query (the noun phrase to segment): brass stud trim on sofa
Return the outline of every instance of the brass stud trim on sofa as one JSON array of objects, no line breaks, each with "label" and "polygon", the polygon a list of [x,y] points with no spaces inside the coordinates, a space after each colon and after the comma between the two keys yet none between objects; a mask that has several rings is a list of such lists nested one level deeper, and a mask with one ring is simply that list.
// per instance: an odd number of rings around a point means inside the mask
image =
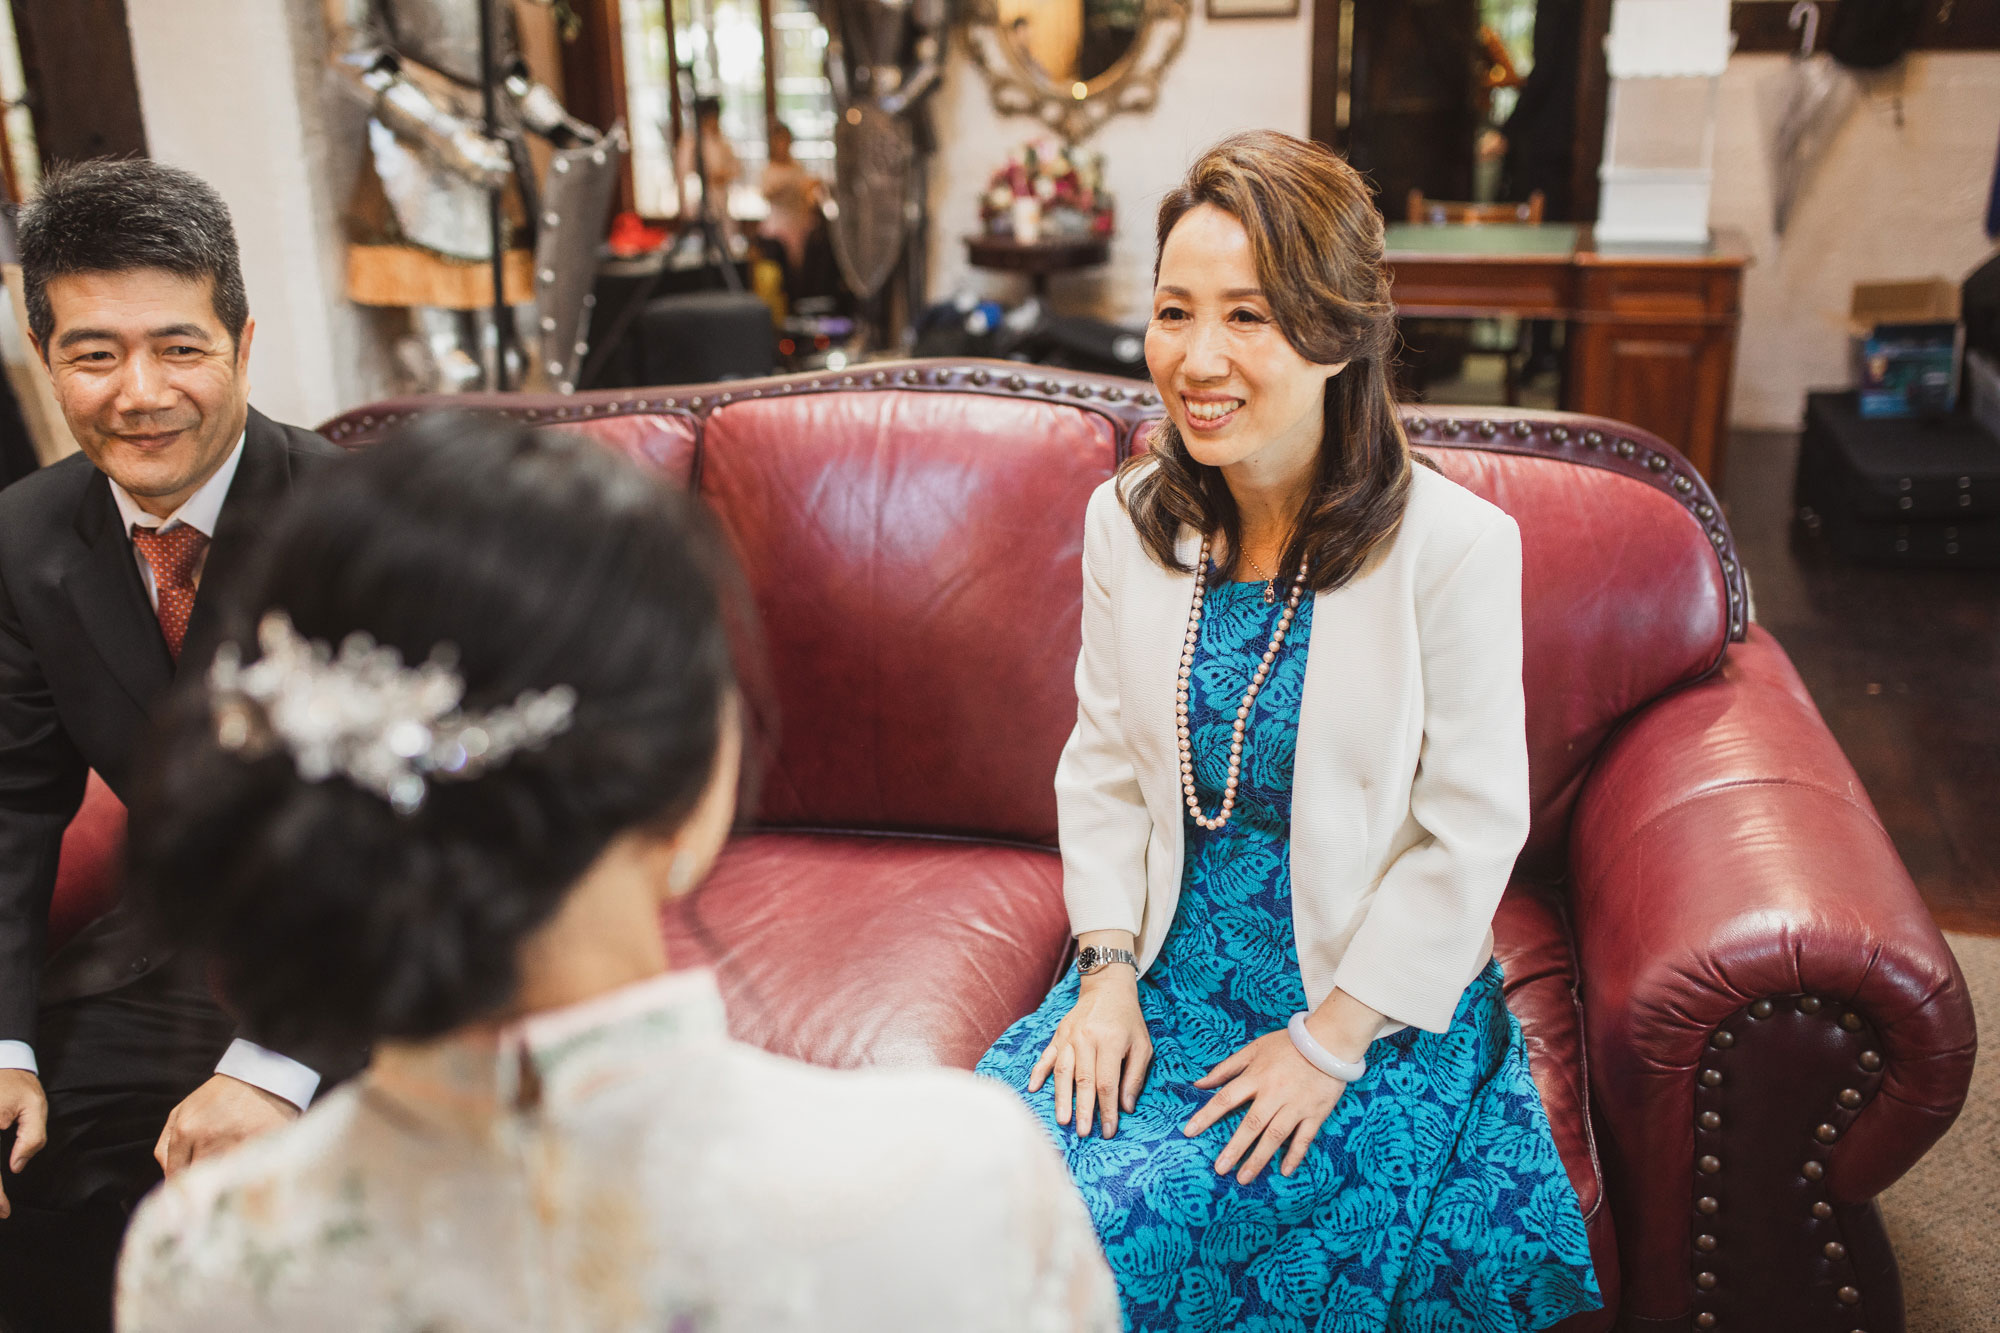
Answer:
[{"label": "brass stud trim on sofa", "polygon": [[1823,1247],[1823,1253],[1828,1260],[1839,1261],[1844,1260],[1847,1254],[1846,1247],[1838,1241],[1829,1241]]},{"label": "brass stud trim on sofa", "polygon": [[1697,1202],[1697,1210],[1702,1214],[1711,1216],[1716,1214],[1719,1210],[1719,1200],[1712,1196],[1703,1196]]},{"label": "brass stud trim on sofa", "polygon": [[1712,1312],[1705,1311],[1698,1314],[1695,1321],[1697,1327],[1701,1329],[1714,1329],[1717,1325],[1717,1316]]},{"label": "brass stud trim on sofa", "polygon": [[1833,1124],[1823,1123],[1814,1130],[1814,1135],[1822,1144],[1831,1144],[1837,1140],[1839,1132]]},{"label": "brass stud trim on sofa", "polygon": [[1808,1180],[1817,1182],[1823,1179],[1825,1172],[1824,1164],[1816,1160],[1807,1160],[1802,1167],[1802,1173]]},{"label": "brass stud trim on sofa", "polygon": [[1882,1067],[1883,1061],[1879,1053],[1872,1050],[1866,1050],[1861,1053],[1858,1061],[1862,1069],[1871,1072],[1879,1071]]},{"label": "brass stud trim on sofa", "polygon": [[1841,1107],[1848,1109],[1855,1109],[1861,1106],[1864,1099],[1861,1093],[1857,1089],[1847,1088],[1840,1092],[1837,1099]]},{"label": "brass stud trim on sofa", "polygon": [[1774,1011],[1774,1002],[1766,997],[1755,1002],[1749,1007],[1749,1012],[1752,1017],[1759,1019],[1769,1018]]},{"label": "brass stud trim on sofa", "polygon": [[1698,1117],[1697,1124],[1703,1130],[1712,1132],[1721,1129],[1721,1118],[1719,1114],[1713,1111],[1704,1111]]},{"label": "brass stud trim on sofa", "polygon": [[1863,1021],[1860,1015],[1854,1012],[1849,1012],[1842,1015],[1840,1019],[1840,1026],[1850,1032],[1858,1032],[1862,1029]]},{"label": "brass stud trim on sofa", "polygon": [[1713,1271],[1702,1271],[1696,1274],[1696,1285],[1703,1290],[1712,1290],[1718,1285],[1718,1277]]},{"label": "brass stud trim on sofa", "polygon": [[1711,1089],[1719,1086],[1722,1081],[1722,1075],[1720,1071],[1715,1069],[1703,1069],[1699,1077],[1699,1081],[1703,1086]]},{"label": "brass stud trim on sofa", "polygon": [[1818,1014],[1823,1004],[1816,996],[1806,995],[1800,998],[1798,1005],[1800,1012],[1809,1015]]},{"label": "brass stud trim on sofa", "polygon": [[1717,1174],[1721,1168],[1720,1160],[1715,1156],[1711,1154],[1701,1156],[1696,1163],[1698,1170],[1704,1174]]},{"label": "brass stud trim on sofa", "polygon": [[1815,1202],[1812,1206],[1812,1215],[1819,1220],[1829,1220],[1833,1215],[1833,1209],[1830,1203],[1822,1200]]},{"label": "brass stud trim on sofa", "polygon": [[[922,390],[964,391],[969,387],[987,393],[1045,398],[1100,408],[1114,420],[1120,458],[1130,452],[1135,433],[1158,411],[1159,396],[1108,376],[1105,383],[1069,376],[1032,378],[993,364],[935,361],[878,363],[843,373],[825,372],[688,388],[699,391],[692,405],[624,392],[596,391],[572,397],[563,407],[550,403],[473,407],[529,421],[595,419],[637,412],[687,410],[700,417],[724,402],[773,396],[906,386]],[[1720,558],[1727,601],[1726,637],[1735,642],[1747,633],[1741,572],[1715,500],[1702,478],[1661,441],[1641,442],[1606,429],[1615,423],[1571,425],[1552,422],[1536,413],[1502,413],[1471,420],[1433,418],[1416,412],[1402,418],[1412,442],[1463,448],[1460,437],[1476,432],[1478,447],[1542,457],[1559,455],[1643,481],[1673,499],[1699,521]],[[343,416],[323,427],[327,437],[353,447],[375,438],[398,418],[398,412],[375,409]],[[432,400],[403,409],[405,417],[446,404]],[[1566,446],[1580,442],[1594,453],[1571,456]]]},{"label": "brass stud trim on sofa", "polygon": [[1836,1293],[1837,1299],[1844,1304],[1851,1305],[1859,1303],[1861,1299],[1861,1294],[1858,1289],[1852,1286],[1842,1286]]},{"label": "brass stud trim on sofa", "polygon": [[1727,1049],[1734,1046],[1736,1038],[1733,1033],[1725,1029],[1716,1031],[1711,1037],[1710,1044],[1718,1049]]},{"label": "brass stud trim on sofa", "polygon": [[1705,1252],[1712,1252],[1718,1248],[1717,1238],[1711,1234],[1704,1234],[1696,1236],[1695,1245],[1698,1250]]}]

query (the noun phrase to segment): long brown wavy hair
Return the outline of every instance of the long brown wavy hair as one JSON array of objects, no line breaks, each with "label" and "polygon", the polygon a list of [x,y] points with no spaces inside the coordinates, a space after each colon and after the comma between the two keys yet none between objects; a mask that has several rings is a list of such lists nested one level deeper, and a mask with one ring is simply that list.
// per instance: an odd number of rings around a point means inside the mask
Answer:
[{"label": "long brown wavy hair", "polygon": [[[1390,363],[1396,333],[1383,254],[1383,221],[1361,176],[1329,148],[1270,130],[1231,135],[1204,153],[1162,202],[1158,213],[1155,279],[1167,236],[1187,212],[1207,203],[1236,217],[1248,234],[1261,287],[1279,329],[1301,356],[1315,364],[1349,363],[1325,388],[1323,433],[1313,484],[1278,570],[1294,570],[1305,559],[1311,588],[1320,592],[1346,584],[1395,535],[1407,502],[1412,456],[1392,402]],[[1219,578],[1233,578],[1240,549],[1240,514],[1220,470],[1197,462],[1169,418],[1157,426],[1148,452],[1135,454],[1120,470],[1120,495],[1147,549],[1164,567],[1189,572],[1175,550],[1181,525],[1228,539]]]}]

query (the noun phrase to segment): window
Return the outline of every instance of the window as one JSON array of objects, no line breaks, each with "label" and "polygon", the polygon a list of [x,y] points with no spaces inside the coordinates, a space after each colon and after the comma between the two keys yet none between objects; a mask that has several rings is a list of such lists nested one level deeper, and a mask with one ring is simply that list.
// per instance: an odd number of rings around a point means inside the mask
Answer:
[{"label": "window", "polygon": [[40,180],[40,156],[27,99],[26,83],[10,7],[0,4],[0,153],[4,153],[4,174],[7,196],[19,203],[38,192]]},{"label": "window", "polygon": [[825,75],[826,29],[805,0],[619,0],[635,206],[645,216],[672,216],[680,211],[681,190],[674,166],[674,100],[670,71],[677,63],[682,72],[680,112],[692,132],[689,71],[694,89],[720,99],[722,131],[737,155],[740,173],[729,207],[738,216],[757,216],[764,206],[756,187],[768,158],[768,129],[773,115],[794,131],[794,157],[817,174],[831,176],[834,113],[830,85]]}]

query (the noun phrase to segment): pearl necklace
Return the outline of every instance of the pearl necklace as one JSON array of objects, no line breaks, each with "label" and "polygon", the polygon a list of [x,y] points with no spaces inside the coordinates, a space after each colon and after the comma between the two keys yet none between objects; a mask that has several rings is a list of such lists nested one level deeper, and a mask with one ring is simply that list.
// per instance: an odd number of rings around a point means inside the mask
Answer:
[{"label": "pearl necklace", "polygon": [[1202,612],[1210,553],[1210,540],[1204,537],[1197,566],[1194,590],[1179,668],[1176,696],[1177,733],[1182,784],[1186,805],[1195,824],[1212,832],[1225,826],[1232,813],[1240,777],[1246,728],[1256,697],[1268,675],[1296,613],[1304,591],[1308,565],[1302,560],[1283,612],[1239,706],[1233,726],[1228,769],[1223,798],[1217,814],[1211,818],[1202,814],[1195,783],[1189,716],[1190,681]]}]

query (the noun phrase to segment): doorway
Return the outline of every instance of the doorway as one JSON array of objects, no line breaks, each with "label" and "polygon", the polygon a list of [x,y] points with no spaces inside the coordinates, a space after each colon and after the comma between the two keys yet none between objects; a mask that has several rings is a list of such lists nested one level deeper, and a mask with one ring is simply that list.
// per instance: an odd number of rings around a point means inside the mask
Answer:
[{"label": "doorway", "polygon": [[1608,84],[1603,49],[1612,0],[1314,0],[1314,60],[1309,120],[1312,136],[1338,150],[1373,183],[1386,218],[1401,220],[1411,189],[1433,199],[1523,201],[1538,189],[1544,196],[1543,218],[1555,222],[1594,218]]}]

